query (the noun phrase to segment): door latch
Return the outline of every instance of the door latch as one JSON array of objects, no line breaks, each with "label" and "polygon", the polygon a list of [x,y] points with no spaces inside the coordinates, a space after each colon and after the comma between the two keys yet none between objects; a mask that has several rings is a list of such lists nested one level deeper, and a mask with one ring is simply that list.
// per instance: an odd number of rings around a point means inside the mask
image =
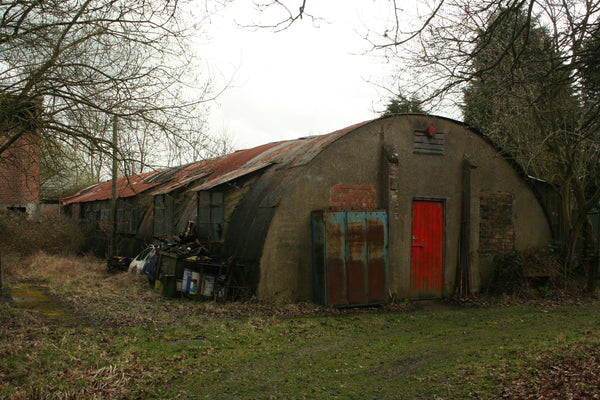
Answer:
[{"label": "door latch", "polygon": [[421,244],[415,244],[416,238],[415,236],[412,236],[412,247],[417,247],[424,248],[424,239]]}]

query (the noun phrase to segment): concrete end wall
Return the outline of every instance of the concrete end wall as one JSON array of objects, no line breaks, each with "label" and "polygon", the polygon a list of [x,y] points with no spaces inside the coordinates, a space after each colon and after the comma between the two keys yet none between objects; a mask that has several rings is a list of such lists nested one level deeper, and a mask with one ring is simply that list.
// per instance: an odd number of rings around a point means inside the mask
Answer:
[{"label": "concrete end wall", "polygon": [[[442,294],[446,296],[454,293],[458,256],[462,200],[463,162],[466,157],[474,166],[471,172],[470,225],[471,238],[470,242],[471,278],[472,287],[477,290],[489,274],[490,260],[479,252],[481,193],[508,193],[512,199],[512,228],[514,232],[514,249],[519,250],[542,246],[550,241],[550,228],[543,211],[529,185],[509,163],[487,142],[478,134],[453,121],[436,117],[401,115],[374,121],[344,136],[326,148],[311,162],[302,168],[290,185],[272,219],[263,250],[258,297],[263,300],[293,301],[312,300],[312,238],[310,214],[314,210],[334,210],[355,207],[359,209],[384,208],[388,210],[389,228],[389,268],[390,290],[396,297],[410,298],[412,206],[414,199],[429,199],[442,201],[444,205],[444,221]],[[430,125],[445,136],[443,154],[417,154],[413,149],[414,131],[424,131]],[[385,156],[383,145],[398,152],[397,163]]]}]

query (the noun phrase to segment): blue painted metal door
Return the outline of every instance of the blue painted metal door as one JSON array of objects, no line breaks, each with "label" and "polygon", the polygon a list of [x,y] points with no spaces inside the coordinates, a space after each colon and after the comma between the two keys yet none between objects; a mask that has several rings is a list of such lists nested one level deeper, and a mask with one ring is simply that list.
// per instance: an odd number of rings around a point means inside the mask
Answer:
[{"label": "blue painted metal door", "polygon": [[344,306],[382,303],[386,301],[388,288],[388,255],[387,216],[385,211],[359,211],[325,212],[319,211],[312,214],[313,238],[314,292],[316,302],[328,305]]}]

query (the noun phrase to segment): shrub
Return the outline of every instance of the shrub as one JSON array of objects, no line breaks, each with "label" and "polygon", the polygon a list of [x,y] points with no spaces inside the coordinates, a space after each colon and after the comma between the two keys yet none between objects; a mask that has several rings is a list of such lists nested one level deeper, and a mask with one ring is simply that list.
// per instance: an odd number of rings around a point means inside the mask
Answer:
[{"label": "shrub", "polygon": [[528,250],[522,254],[523,264],[530,286],[534,286],[540,289],[541,294],[548,293],[556,289],[566,288],[568,282],[575,281],[574,276],[566,276],[564,268],[564,260],[557,246],[553,245],[549,245],[542,248]]},{"label": "shrub", "polygon": [[493,270],[491,280],[488,288],[488,292],[493,295],[506,294],[512,295],[517,294],[523,286],[524,280],[524,266],[522,257],[520,253],[516,251],[512,251],[508,253],[499,253],[494,256],[492,267]]},{"label": "shrub", "polygon": [[25,256],[41,251],[51,254],[63,255],[75,253],[80,250],[83,236],[77,222],[63,215],[29,218],[22,214],[11,212],[0,213],[0,250],[6,253],[14,253]]},{"label": "shrub", "polygon": [[579,294],[585,287],[585,276],[565,270],[564,258],[556,245],[549,245],[542,248],[532,249],[522,252],[513,251],[508,253],[499,253],[494,255],[492,267],[493,271],[487,292],[492,295],[508,295],[541,297],[553,297],[558,295]]}]

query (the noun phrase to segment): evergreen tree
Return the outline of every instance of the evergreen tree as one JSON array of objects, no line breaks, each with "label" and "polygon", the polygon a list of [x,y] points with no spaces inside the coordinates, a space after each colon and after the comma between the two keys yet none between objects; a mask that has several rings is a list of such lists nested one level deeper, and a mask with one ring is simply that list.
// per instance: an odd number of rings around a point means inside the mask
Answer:
[{"label": "evergreen tree", "polygon": [[421,101],[417,98],[413,96],[409,99],[402,94],[400,94],[395,97],[391,98],[385,109],[382,113],[383,116],[396,114],[403,113],[423,113],[425,112],[422,107]]},{"label": "evergreen tree", "polygon": [[507,152],[514,156],[527,172],[538,177],[548,179],[555,173],[552,161],[555,157],[552,141],[547,141],[548,132],[555,132],[567,135],[572,129],[578,108],[571,85],[571,72],[563,68],[556,68],[561,59],[554,49],[551,35],[522,10],[523,9],[502,9],[490,18],[486,30],[479,33],[471,64],[473,78],[463,91],[464,96],[463,113],[465,122],[477,128],[490,137]]}]

